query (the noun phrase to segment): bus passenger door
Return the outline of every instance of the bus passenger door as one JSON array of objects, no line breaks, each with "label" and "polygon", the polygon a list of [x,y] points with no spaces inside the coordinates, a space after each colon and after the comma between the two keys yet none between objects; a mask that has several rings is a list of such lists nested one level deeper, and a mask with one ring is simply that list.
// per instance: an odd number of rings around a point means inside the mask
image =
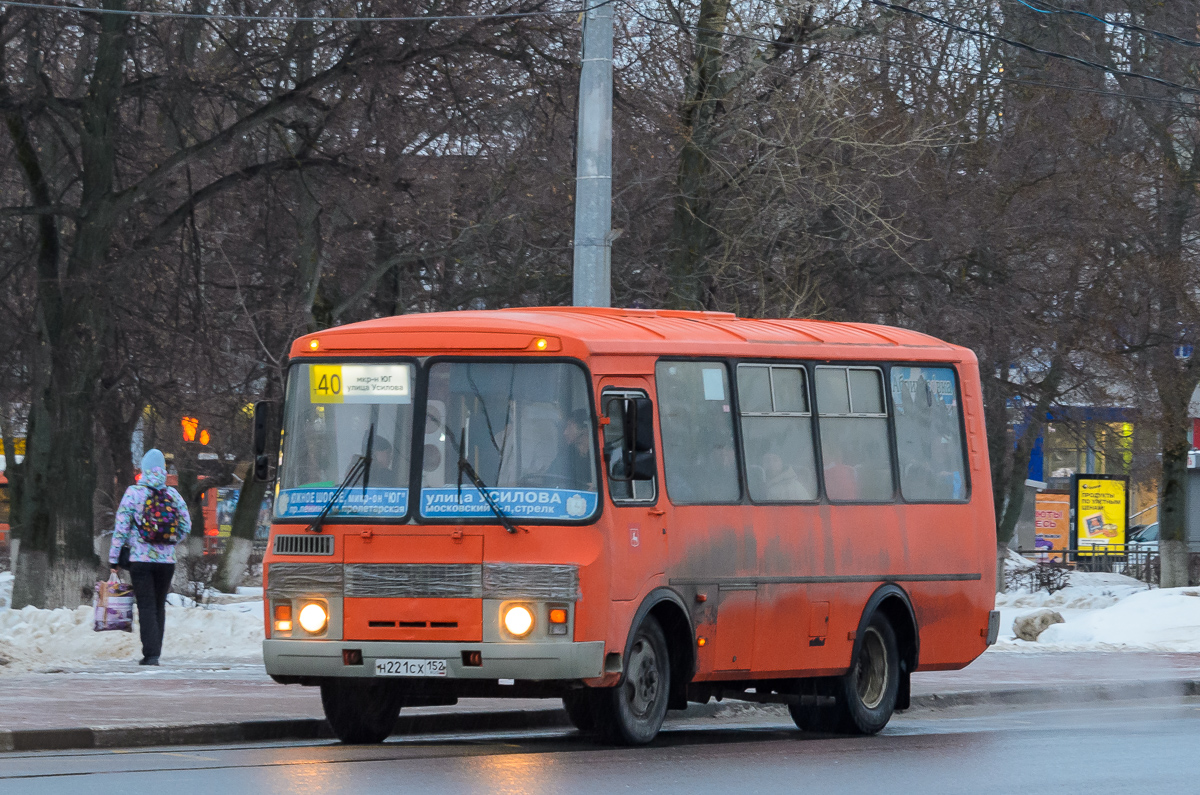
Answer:
[{"label": "bus passenger door", "polygon": [[659,505],[657,465],[658,454],[654,434],[653,405],[649,400],[648,380],[639,376],[602,379],[600,412],[603,441],[602,456],[609,497],[605,512],[609,529],[612,599],[621,601],[636,599],[650,579],[664,574],[667,555],[666,512]]}]

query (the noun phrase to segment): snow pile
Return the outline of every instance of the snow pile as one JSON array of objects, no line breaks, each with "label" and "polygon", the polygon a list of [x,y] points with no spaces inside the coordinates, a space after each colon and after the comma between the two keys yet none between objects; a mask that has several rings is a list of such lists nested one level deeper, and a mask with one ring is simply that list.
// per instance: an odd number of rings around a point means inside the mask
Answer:
[{"label": "snow pile", "polygon": [[1033,561],[1019,554],[1013,549],[1007,549],[1005,565],[1007,569],[1020,570],[1034,568],[1037,564]]},{"label": "snow pile", "polygon": [[[1123,575],[1108,573],[1070,572],[1068,586],[1054,593],[1015,591],[996,595],[996,606],[1001,612],[1000,638],[993,650],[1010,652],[1140,650],[1179,652],[1200,652],[1200,588],[1151,589],[1147,584]],[[1033,643],[1014,638],[1012,627],[1014,619],[1040,608],[1050,608],[1062,614],[1065,623],[1051,625]]]},{"label": "snow pile", "polygon": [[[26,607],[19,610],[0,609],[0,677],[5,673],[84,667],[101,662],[136,660],[142,656],[136,622],[133,632],[94,632],[93,611],[89,605],[74,609],[64,608],[49,610]],[[262,602],[256,601],[221,606],[213,609],[168,606],[163,654],[165,660],[260,660],[263,635]]]},{"label": "snow pile", "polygon": [[11,602],[13,586],[14,576],[11,572],[0,572],[0,611],[11,606]]},{"label": "snow pile", "polygon": [[1039,637],[1037,645],[1072,646],[1087,644],[1110,648],[1128,647],[1143,650],[1186,652],[1200,652],[1200,588],[1173,588],[1143,591],[1122,600],[1113,606],[1069,619],[1064,623],[1051,626]]}]

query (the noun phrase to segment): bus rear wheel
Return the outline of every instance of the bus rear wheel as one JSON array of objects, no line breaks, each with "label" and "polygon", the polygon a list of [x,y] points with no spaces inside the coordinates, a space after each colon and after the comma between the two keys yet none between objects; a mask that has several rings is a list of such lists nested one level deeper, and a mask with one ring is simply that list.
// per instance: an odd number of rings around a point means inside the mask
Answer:
[{"label": "bus rear wheel", "polygon": [[671,674],[667,642],[661,627],[655,618],[647,616],[635,632],[625,664],[625,670],[621,684],[614,688],[594,691],[591,695],[592,707],[591,713],[596,732],[606,741],[624,745],[639,745],[651,742],[660,730],[667,711]]},{"label": "bus rear wheel", "polygon": [[320,688],[323,709],[336,737],[345,744],[374,744],[383,742],[394,730],[402,704],[403,692],[395,682],[364,679],[346,679],[336,678],[323,681]]},{"label": "bus rear wheel", "polygon": [[831,686],[822,689],[823,694],[832,696],[835,703],[795,704],[788,706],[797,727],[808,731],[873,735],[885,728],[894,711],[899,685],[899,653],[894,631],[886,616],[876,612],[865,628],[849,671],[831,681]]}]

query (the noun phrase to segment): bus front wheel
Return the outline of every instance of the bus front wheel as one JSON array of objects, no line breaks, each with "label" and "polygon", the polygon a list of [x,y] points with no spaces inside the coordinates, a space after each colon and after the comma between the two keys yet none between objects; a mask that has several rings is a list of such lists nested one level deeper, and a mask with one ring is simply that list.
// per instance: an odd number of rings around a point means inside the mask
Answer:
[{"label": "bus front wheel", "polygon": [[597,733],[606,741],[626,745],[648,744],[657,735],[665,718],[668,703],[671,675],[667,642],[661,627],[654,617],[647,615],[637,629],[631,643],[621,684],[611,689],[593,691],[591,716]]},{"label": "bus front wheel", "polygon": [[403,693],[395,682],[358,679],[338,679],[325,680],[320,687],[322,704],[325,715],[335,735],[341,742],[349,744],[373,744],[382,742],[393,733],[401,708]]},{"label": "bus front wheel", "polygon": [[899,687],[899,653],[894,631],[888,619],[882,613],[875,613],[865,628],[850,669],[847,673],[834,679],[825,692],[834,698],[834,704],[793,704],[788,708],[797,726],[803,730],[835,733],[876,734],[886,726],[894,711]]}]

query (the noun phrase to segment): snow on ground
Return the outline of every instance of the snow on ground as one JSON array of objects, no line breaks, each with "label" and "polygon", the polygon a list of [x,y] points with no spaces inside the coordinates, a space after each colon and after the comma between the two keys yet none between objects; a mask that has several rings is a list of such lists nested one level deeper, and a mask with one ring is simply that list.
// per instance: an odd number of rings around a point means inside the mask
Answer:
[{"label": "snow on ground", "polygon": [[[1012,592],[996,595],[996,606],[1001,612],[1000,636],[992,652],[1010,652],[1139,650],[1200,652],[1200,588],[1154,589],[1137,580],[1119,574],[1071,572],[1068,587],[1056,592]],[[93,631],[91,606],[74,609],[40,610],[34,608],[10,609],[13,574],[0,571],[0,674],[87,666],[95,663],[139,659],[140,647],[136,624],[134,633]],[[205,593],[206,605],[198,607],[189,599],[172,593],[169,600],[164,660],[260,661],[263,632],[262,588],[242,587],[234,594]],[[1048,628],[1035,643],[1015,639],[1012,628],[1014,618],[1044,607],[1058,611],[1066,622]],[[1033,565],[1022,559],[1009,564],[1022,567]]]},{"label": "snow on ground", "polygon": [[1106,647],[1124,647],[1149,650],[1188,652],[1200,652],[1200,588],[1174,588],[1141,591],[1110,607],[1094,611],[1048,628],[1039,638],[1037,645],[1064,645],[1097,644]]},{"label": "snow on ground", "polygon": [[[93,609],[89,606],[43,610],[31,607],[12,610],[5,599],[0,605],[0,674],[69,669],[107,662],[138,659],[142,656],[136,619],[132,633],[117,631],[95,632],[93,628]],[[261,645],[263,638],[263,610],[261,600],[248,593],[242,597],[248,601],[202,607],[179,606],[181,598],[173,594],[167,612],[163,660],[261,661]],[[7,583],[0,574],[0,588]]]},{"label": "snow on ground", "polygon": [[[1151,589],[1147,584],[1120,574],[1072,572],[1067,587],[1052,594],[1045,591],[997,593],[996,606],[1001,612],[1000,636],[994,651],[1027,652],[1050,651],[1098,651],[1121,650],[1188,652],[1200,651],[1200,588]],[[1066,623],[1051,626],[1033,643],[1014,638],[1013,619],[1041,608],[1049,608],[1061,613]]]}]

